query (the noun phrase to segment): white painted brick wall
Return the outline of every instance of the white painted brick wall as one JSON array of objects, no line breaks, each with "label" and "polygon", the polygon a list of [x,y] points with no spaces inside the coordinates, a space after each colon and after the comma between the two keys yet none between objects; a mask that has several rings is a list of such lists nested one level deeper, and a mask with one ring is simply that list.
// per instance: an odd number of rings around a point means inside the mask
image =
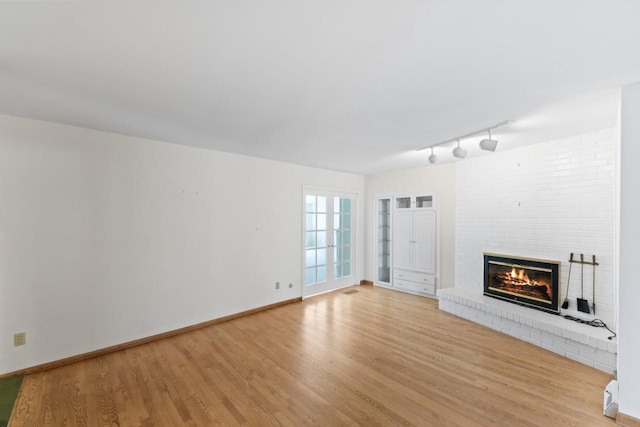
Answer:
[{"label": "white painted brick wall", "polygon": [[615,372],[617,364],[617,344],[615,340],[607,340],[611,334],[604,328],[597,328],[569,321],[559,316],[552,315],[483,296],[480,292],[454,288],[438,289],[439,309],[483,325],[576,361],[611,374]]},{"label": "white painted brick wall", "polygon": [[[561,304],[565,295],[569,265],[569,252],[584,253],[588,260],[594,253],[600,265],[596,269],[596,316],[590,316],[577,312],[576,299],[580,294],[580,264],[573,264],[569,296],[570,306],[563,314],[571,314],[587,319],[598,318],[615,328],[614,268],[616,138],[615,128],[599,131],[555,141],[528,146],[458,162],[456,180],[456,234],[455,287],[478,291],[483,289],[483,251],[503,254],[561,261]],[[590,266],[584,265],[584,297],[592,302],[592,271]]]}]

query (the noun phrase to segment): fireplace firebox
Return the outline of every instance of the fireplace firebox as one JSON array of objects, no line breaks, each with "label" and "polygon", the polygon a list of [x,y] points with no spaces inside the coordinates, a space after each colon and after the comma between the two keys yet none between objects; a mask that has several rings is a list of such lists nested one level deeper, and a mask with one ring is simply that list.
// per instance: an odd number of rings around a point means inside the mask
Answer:
[{"label": "fireplace firebox", "polygon": [[484,253],[484,294],[488,296],[555,314],[559,314],[559,272],[560,262],[556,261],[533,259],[487,253]]}]

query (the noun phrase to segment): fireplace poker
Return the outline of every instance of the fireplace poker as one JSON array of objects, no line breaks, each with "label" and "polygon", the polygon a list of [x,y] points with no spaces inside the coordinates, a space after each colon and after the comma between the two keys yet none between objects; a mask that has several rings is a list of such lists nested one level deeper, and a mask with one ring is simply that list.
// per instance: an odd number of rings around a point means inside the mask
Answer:
[{"label": "fireplace poker", "polygon": [[580,254],[581,272],[581,298],[577,298],[578,311],[590,314],[590,310],[588,301],[584,299],[584,254]]},{"label": "fireplace poker", "polygon": [[568,295],[569,291],[570,284],[571,270],[573,262],[573,258],[574,254],[570,252],[569,268],[567,285],[565,298],[562,304],[562,309],[567,309],[569,305]]}]

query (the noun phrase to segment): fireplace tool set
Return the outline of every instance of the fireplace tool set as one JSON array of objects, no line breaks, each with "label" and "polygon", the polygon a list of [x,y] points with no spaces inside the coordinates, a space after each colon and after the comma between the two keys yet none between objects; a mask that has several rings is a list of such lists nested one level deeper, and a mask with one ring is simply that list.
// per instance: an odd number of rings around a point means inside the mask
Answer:
[{"label": "fireplace tool set", "polygon": [[576,263],[581,265],[581,294],[580,298],[577,298],[577,307],[578,311],[590,314],[590,308],[588,300],[584,299],[584,265],[587,264],[592,266],[593,277],[592,282],[592,293],[593,301],[591,308],[594,314],[596,313],[595,298],[595,269],[598,264],[596,261],[596,256],[592,255],[592,261],[585,261],[584,254],[580,254],[580,260],[574,259],[574,253],[571,252],[569,262],[569,269],[566,293],[562,308],[566,310],[569,306],[568,296],[570,284],[572,263]]}]

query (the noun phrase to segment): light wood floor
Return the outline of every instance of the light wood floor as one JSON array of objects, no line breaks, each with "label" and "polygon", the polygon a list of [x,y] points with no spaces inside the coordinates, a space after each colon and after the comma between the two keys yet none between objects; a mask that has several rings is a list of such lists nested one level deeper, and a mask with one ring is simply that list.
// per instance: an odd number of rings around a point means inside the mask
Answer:
[{"label": "light wood floor", "polygon": [[611,376],[526,343],[438,310],[437,301],[364,285],[321,296],[116,353],[26,377],[10,426],[247,426],[336,426],[340,425],[387,426],[615,426],[615,422],[601,415],[602,393]]}]

